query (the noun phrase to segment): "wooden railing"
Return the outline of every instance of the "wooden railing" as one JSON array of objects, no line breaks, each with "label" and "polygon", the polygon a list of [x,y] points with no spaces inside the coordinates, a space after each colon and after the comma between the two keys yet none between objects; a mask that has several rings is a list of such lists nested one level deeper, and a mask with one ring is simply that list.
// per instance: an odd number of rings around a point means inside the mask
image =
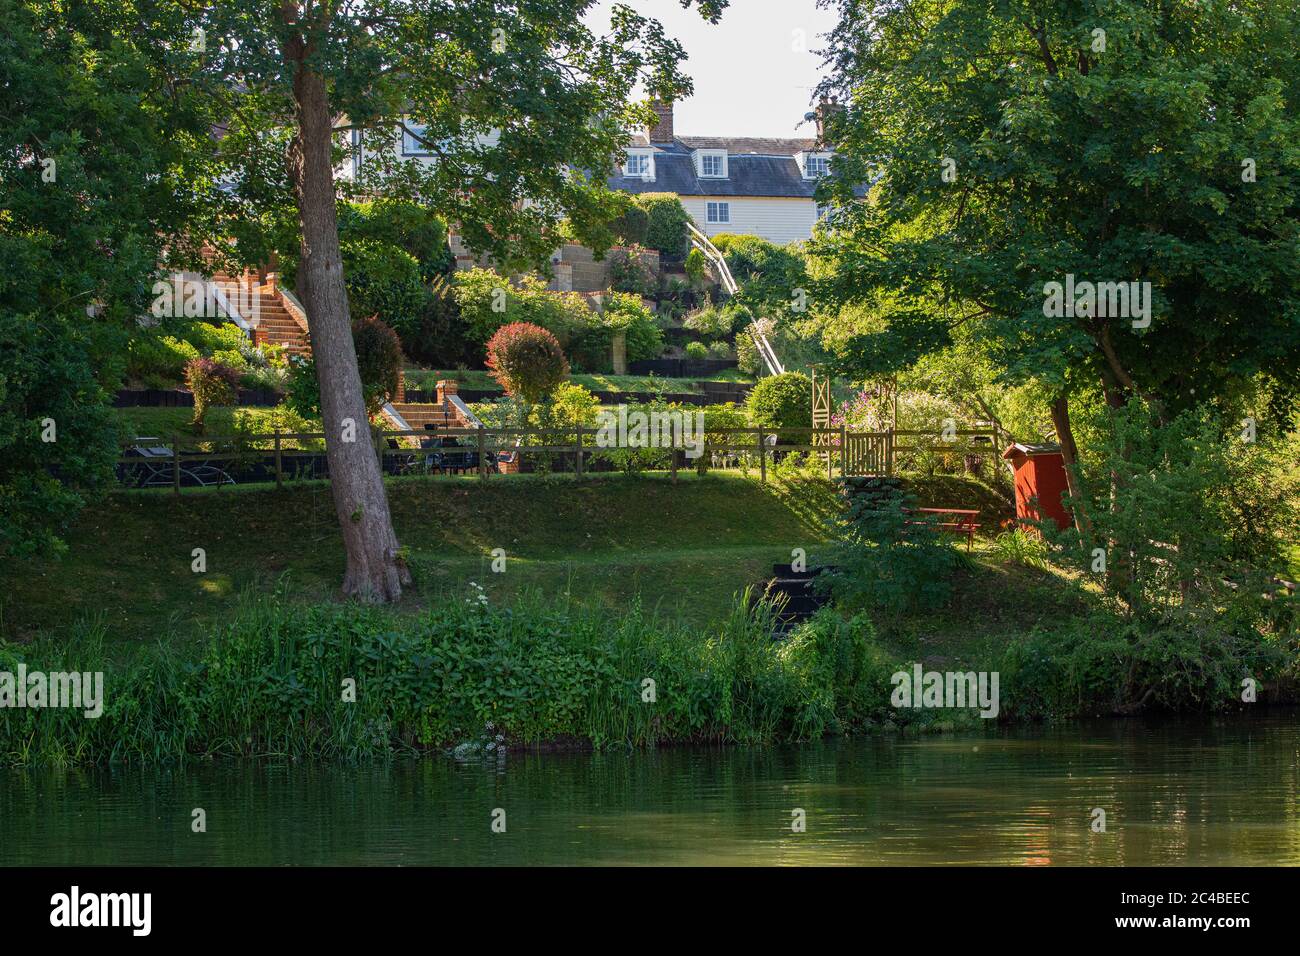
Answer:
[{"label": "wooden railing", "polygon": [[[710,428],[695,433],[703,442],[612,446],[600,444],[601,429],[589,427],[519,428],[481,427],[440,427],[435,430],[395,429],[373,430],[369,433],[382,471],[388,474],[471,471],[485,481],[495,468],[495,456],[501,453],[572,456],[574,474],[581,478],[591,460],[629,451],[662,451],[667,458],[667,469],[675,479],[679,468],[695,468],[696,460],[685,453],[696,448],[711,461],[718,455],[758,469],[761,480],[766,481],[768,465],[794,452],[818,452],[825,461],[827,477],[833,477],[837,467],[841,476],[891,476],[910,455],[933,453],[987,457],[997,456],[996,435],[990,430],[964,429],[942,433],[909,430],[870,432],[845,428]],[[326,477],[325,432],[275,432],[271,433],[130,439],[117,460],[120,481],[132,487],[169,488],[178,493],[183,485],[215,486],[262,481],[282,486],[286,478]],[[421,444],[430,439],[455,441],[450,445]]]}]

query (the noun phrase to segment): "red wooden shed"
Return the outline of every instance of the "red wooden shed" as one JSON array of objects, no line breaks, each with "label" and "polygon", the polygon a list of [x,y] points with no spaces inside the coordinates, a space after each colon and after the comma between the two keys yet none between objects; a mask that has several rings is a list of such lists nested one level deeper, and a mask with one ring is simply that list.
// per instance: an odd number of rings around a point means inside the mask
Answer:
[{"label": "red wooden shed", "polygon": [[1066,472],[1059,445],[1014,443],[1001,456],[1010,462],[1014,471],[1014,483],[1017,519],[1039,521],[1046,517],[1054,518],[1059,529],[1065,529],[1073,523],[1072,515],[1062,502],[1062,496],[1067,490]]}]

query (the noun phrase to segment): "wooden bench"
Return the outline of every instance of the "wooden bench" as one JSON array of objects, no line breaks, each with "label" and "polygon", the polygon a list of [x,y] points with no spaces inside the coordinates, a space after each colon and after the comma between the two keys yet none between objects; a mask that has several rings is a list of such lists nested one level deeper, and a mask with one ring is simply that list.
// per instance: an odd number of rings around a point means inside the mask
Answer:
[{"label": "wooden bench", "polygon": [[958,534],[965,534],[967,538],[967,551],[971,550],[974,534],[980,527],[978,520],[980,510],[945,508],[911,508],[903,510],[910,516],[905,523],[913,527],[923,525]]}]

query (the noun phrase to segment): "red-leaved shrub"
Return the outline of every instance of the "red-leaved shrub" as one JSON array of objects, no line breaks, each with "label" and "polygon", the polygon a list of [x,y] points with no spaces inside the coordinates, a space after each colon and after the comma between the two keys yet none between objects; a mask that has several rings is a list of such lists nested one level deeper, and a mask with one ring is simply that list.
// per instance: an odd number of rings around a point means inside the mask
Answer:
[{"label": "red-leaved shrub", "polygon": [[544,328],[530,323],[516,322],[501,327],[487,343],[487,367],[509,395],[530,404],[536,404],[544,399],[569,377],[569,365],[555,336]]}]

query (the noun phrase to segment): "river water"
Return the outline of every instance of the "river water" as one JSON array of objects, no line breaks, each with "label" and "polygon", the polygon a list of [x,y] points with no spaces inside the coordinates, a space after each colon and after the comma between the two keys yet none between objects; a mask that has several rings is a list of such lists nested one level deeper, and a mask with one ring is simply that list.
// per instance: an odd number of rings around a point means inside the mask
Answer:
[{"label": "river water", "polygon": [[[1114,721],[1004,730],[984,736],[865,739],[773,748],[680,748],[616,754],[523,754],[465,762],[439,757],[358,766],[199,762],[166,770],[0,771],[0,862],[7,864],[453,864],[821,864],[1300,865],[1300,714],[1274,712],[1263,717],[1169,722]],[[196,808],[204,810],[206,833],[191,828]],[[1105,832],[1094,832],[1097,809],[1105,811]],[[807,829],[793,831],[800,810]]]}]

